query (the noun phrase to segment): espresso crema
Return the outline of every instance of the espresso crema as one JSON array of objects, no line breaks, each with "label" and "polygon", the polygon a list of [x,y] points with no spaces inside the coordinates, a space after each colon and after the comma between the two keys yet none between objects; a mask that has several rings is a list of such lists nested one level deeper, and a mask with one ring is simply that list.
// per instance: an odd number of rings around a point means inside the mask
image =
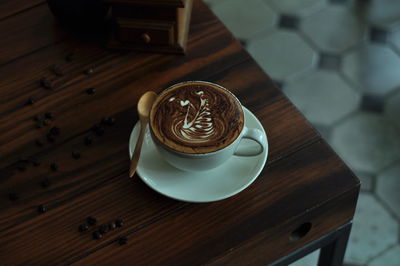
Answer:
[{"label": "espresso crema", "polygon": [[167,147],[176,151],[193,154],[198,153],[206,153],[219,150],[229,145],[239,136],[244,124],[244,114],[240,103],[234,95],[222,87],[208,82],[194,81],[196,82],[186,82],[177,84],[169,88],[160,94],[152,108],[150,116],[150,127],[156,140]]}]

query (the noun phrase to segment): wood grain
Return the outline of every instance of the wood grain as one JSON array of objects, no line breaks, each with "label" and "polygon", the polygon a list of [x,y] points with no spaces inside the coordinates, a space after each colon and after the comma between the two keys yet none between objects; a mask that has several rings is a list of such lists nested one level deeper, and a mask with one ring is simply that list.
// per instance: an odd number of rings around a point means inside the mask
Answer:
[{"label": "wood grain", "polygon": [[[69,36],[58,27],[46,6],[27,1],[18,0],[22,6],[18,11],[16,5],[2,6],[0,14],[14,14],[0,21],[0,29],[5,37],[0,42],[0,131],[0,259],[3,264],[35,264],[40,265],[68,263],[92,264],[96,263],[143,264],[166,264],[231,263],[239,257],[254,264],[264,264],[303,245],[351,219],[360,183],[284,95],[275,87],[270,79],[201,1],[195,1],[186,56],[154,54],[109,50],[104,47],[100,39],[82,41]],[[259,118],[267,132],[270,148],[267,166],[253,185],[239,194],[227,200],[205,204],[190,204],[169,199],[154,192],[138,179],[128,179],[128,142],[130,133],[137,119],[136,104],[141,94],[148,89],[159,91],[177,82],[185,80],[205,80],[217,83],[231,90],[238,96],[239,100]],[[95,227],[84,233],[78,233],[78,227],[88,215],[96,217],[101,225],[121,217],[126,222],[123,227],[108,233],[99,241],[92,240],[91,233]],[[287,245],[287,235],[303,221],[312,221],[315,229],[298,243]],[[62,131],[54,143],[45,142],[43,147],[35,146],[35,139],[45,137],[50,128],[56,126]],[[104,136],[98,136],[89,129],[104,117],[115,116],[115,126],[104,125]],[[52,112],[56,116],[49,126],[35,129],[34,115]],[[18,159],[32,156],[41,161],[39,167],[27,162],[24,172]],[[54,88],[48,91],[38,84],[43,76],[54,82]],[[130,243],[122,248],[115,242],[122,235],[127,235]],[[271,240],[277,244],[274,251],[264,259],[260,253],[271,248]],[[61,67],[65,73],[59,77],[50,69],[54,65]],[[43,203],[49,211],[39,215],[36,208]],[[19,195],[19,200],[10,201],[7,195],[13,191]],[[93,144],[88,146],[83,143],[86,136],[93,137]],[[86,93],[86,88],[96,88],[96,93],[90,96]],[[25,104],[29,96],[38,100],[32,105]],[[60,166],[56,172],[49,167],[54,161]],[[44,189],[40,183],[46,179],[52,184]],[[72,151],[80,151],[80,159],[73,158]],[[64,57],[72,52],[76,55],[67,62]],[[94,69],[92,74],[84,74],[88,68]],[[17,27],[19,31],[11,31],[9,27]],[[27,4],[33,4],[24,11]],[[337,219],[329,219],[333,214]]]},{"label": "wood grain", "polygon": [[[336,200],[336,196],[348,193],[352,195],[340,201],[334,202],[340,205],[329,212],[324,208],[335,206],[332,201],[330,206],[324,206],[302,218],[306,221],[314,222],[314,232],[302,240],[302,244],[314,239],[326,230],[339,226],[352,217],[354,209],[345,206],[355,202],[356,186],[352,192],[346,191],[345,187],[357,185],[356,179],[348,177],[348,170],[339,159],[334,157],[325,143],[316,143],[299,152],[266,168],[253,185],[238,195],[224,201],[208,204],[190,205],[139,231],[133,230],[128,234],[129,242],[126,247],[121,247],[112,241],[107,242],[108,247],[100,250],[79,261],[76,265],[98,264],[96,263],[109,264],[116,260],[121,265],[198,265],[203,264],[225,251],[230,250],[255,237],[281,233],[285,230],[285,234],[279,237],[284,243],[276,243],[276,249],[272,250],[270,254],[285,255],[286,250],[285,245],[292,248],[302,246],[288,244],[290,232],[299,225],[298,216],[306,209],[311,210],[318,204],[324,205],[326,200]],[[296,216],[296,224],[284,225],[285,221],[289,221]],[[339,181],[343,186],[331,186]],[[266,260],[270,260],[275,257],[266,255]],[[239,259],[240,264],[245,265],[245,261]],[[326,219],[332,215],[337,219]],[[325,224],[319,229],[319,222]],[[319,218],[323,213],[325,217]]]},{"label": "wood grain", "polygon": [[40,5],[24,12],[0,21],[0,31],[2,35],[8,37],[0,39],[0,65],[4,64],[16,58],[27,54],[51,44],[52,44],[60,40],[66,36],[65,32],[59,28],[53,16],[46,5]]},{"label": "wood grain", "polygon": [[45,1],[43,0],[15,0],[11,1],[7,0],[0,0],[0,21],[6,18],[7,17],[14,15],[18,13],[26,11],[26,10],[41,4],[45,3]]}]

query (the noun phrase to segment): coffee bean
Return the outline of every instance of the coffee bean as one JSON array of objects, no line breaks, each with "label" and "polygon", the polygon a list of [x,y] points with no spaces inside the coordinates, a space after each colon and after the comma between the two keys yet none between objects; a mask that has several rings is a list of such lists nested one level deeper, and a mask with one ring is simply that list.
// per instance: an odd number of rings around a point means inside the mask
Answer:
[{"label": "coffee bean", "polygon": [[44,141],[40,139],[36,139],[35,143],[37,144],[35,145],[42,147],[44,145]]},{"label": "coffee bean", "polygon": [[23,164],[21,164],[17,166],[17,169],[22,172],[24,172],[26,170],[26,166]]},{"label": "coffee bean", "polygon": [[91,131],[96,132],[100,127],[100,125],[98,124],[96,124],[91,127]]},{"label": "coffee bean", "polygon": [[49,133],[55,136],[58,136],[59,135],[61,131],[59,127],[52,127],[49,131]]},{"label": "coffee bean", "polygon": [[54,119],[54,117],[55,117],[53,113],[49,112],[46,112],[45,114],[45,118],[50,119]]},{"label": "coffee bean", "polygon": [[54,162],[50,164],[50,167],[52,171],[57,171],[59,167],[57,163]]},{"label": "coffee bean", "polygon": [[76,57],[74,53],[72,52],[70,53],[65,56],[65,60],[69,62],[70,62]]},{"label": "coffee bean", "polygon": [[19,199],[19,195],[18,194],[13,192],[14,193],[9,193],[9,195],[8,196],[11,201],[15,201]]},{"label": "coffee bean", "polygon": [[107,233],[110,229],[108,225],[109,224],[104,224],[99,227],[99,232],[102,234]]},{"label": "coffee bean", "polygon": [[103,136],[105,131],[106,130],[102,127],[99,127],[95,132],[96,135],[99,136]]},{"label": "coffee bean", "polygon": [[97,219],[93,217],[87,217],[86,220],[89,225],[95,225],[97,223]]},{"label": "coffee bean", "polygon": [[50,180],[46,178],[40,183],[43,188],[46,188],[50,186],[51,184]]},{"label": "coffee bean", "polygon": [[64,76],[64,74],[65,74],[63,69],[58,65],[55,65],[51,67],[51,69],[54,73],[55,75],[60,76]]},{"label": "coffee bean", "polygon": [[84,140],[85,144],[88,146],[92,144],[93,140],[94,139],[90,136],[86,136]]},{"label": "coffee bean", "polygon": [[38,166],[41,164],[40,160],[36,157],[32,157],[34,156],[30,157],[30,161],[34,164],[33,165],[37,167]]},{"label": "coffee bean", "polygon": [[42,214],[43,213],[47,212],[47,207],[43,205],[39,205],[37,211],[38,209],[38,212]]},{"label": "coffee bean", "polygon": [[51,121],[50,119],[44,119],[43,121],[43,125],[47,126],[48,125],[52,122]]},{"label": "coffee bean", "polygon": [[114,222],[110,222],[109,225],[110,230],[114,230],[116,227],[116,223]]},{"label": "coffee bean", "polygon": [[92,68],[88,68],[90,69],[86,69],[84,73],[88,75],[90,75],[94,73],[94,69]]},{"label": "coffee bean", "polygon": [[125,236],[121,237],[118,239],[118,241],[119,245],[123,245],[127,244],[128,240],[129,239]]},{"label": "coffee bean", "polygon": [[32,97],[30,97],[27,102],[28,105],[32,105],[37,101]]},{"label": "coffee bean", "polygon": [[103,123],[101,124],[110,125],[110,126],[113,125],[115,122],[115,118],[113,117],[106,117],[104,118],[103,118],[101,122]]},{"label": "coffee bean", "polygon": [[92,95],[96,93],[96,89],[94,88],[88,88],[86,91],[86,92],[88,95]]},{"label": "coffee bean", "polygon": [[117,219],[115,222],[117,227],[122,227],[123,225],[123,221],[121,219]]},{"label": "coffee bean", "polygon": [[110,126],[115,124],[115,118],[113,117],[109,117],[107,120],[107,125],[111,125]]},{"label": "coffee bean", "polygon": [[72,153],[72,157],[76,159],[78,159],[82,156],[81,155],[78,151],[73,151]]},{"label": "coffee bean", "polygon": [[55,136],[50,133],[48,133],[47,136],[48,141],[53,142],[55,141]]},{"label": "coffee bean", "polygon": [[21,156],[23,157],[18,157],[17,161],[20,162],[25,162],[25,163],[30,161],[30,159],[26,157],[25,157]]},{"label": "coffee bean", "polygon": [[40,80],[40,85],[45,88],[47,89],[51,89],[53,88],[53,84],[50,79],[49,79],[45,77]]},{"label": "coffee bean", "polygon": [[89,228],[88,224],[85,223],[85,224],[80,225],[79,227],[79,231],[82,232],[87,231]]},{"label": "coffee bean", "polygon": [[42,120],[42,116],[38,114],[39,115],[35,115],[33,118],[34,121],[41,121]]},{"label": "coffee bean", "polygon": [[100,232],[96,231],[95,230],[92,234],[93,238],[96,239],[101,239],[103,236]]}]

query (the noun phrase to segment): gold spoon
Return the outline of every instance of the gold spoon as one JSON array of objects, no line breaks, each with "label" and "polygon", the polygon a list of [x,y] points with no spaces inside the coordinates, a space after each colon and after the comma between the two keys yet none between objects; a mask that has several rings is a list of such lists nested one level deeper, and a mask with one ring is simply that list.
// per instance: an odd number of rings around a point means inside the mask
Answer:
[{"label": "gold spoon", "polygon": [[139,100],[137,107],[140,123],[140,131],[132,157],[130,167],[129,176],[132,177],[136,171],[140,155],[146,127],[148,123],[150,111],[153,104],[157,96],[156,92],[151,91],[147,91],[149,92],[144,93]]}]

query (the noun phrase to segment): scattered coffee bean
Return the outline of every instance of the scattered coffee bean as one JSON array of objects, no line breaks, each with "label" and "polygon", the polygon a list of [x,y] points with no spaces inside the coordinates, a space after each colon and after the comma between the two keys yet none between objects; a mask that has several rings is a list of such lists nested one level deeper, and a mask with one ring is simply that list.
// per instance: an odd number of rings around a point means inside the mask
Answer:
[{"label": "scattered coffee bean", "polygon": [[35,127],[39,129],[43,127],[43,122],[40,121],[36,123]]},{"label": "scattered coffee bean", "polygon": [[86,92],[88,95],[92,95],[96,93],[96,89],[94,88],[88,88],[86,91]]},{"label": "scattered coffee bean", "polygon": [[53,84],[50,79],[49,79],[45,77],[40,80],[40,85],[45,88],[47,89],[51,89],[53,88]]},{"label": "scattered coffee bean", "polygon": [[72,157],[76,159],[79,159],[81,156],[80,152],[76,151],[73,151],[72,153]]},{"label": "scattered coffee bean", "polygon": [[45,118],[50,119],[54,119],[54,117],[55,117],[53,113],[49,112],[46,112],[45,114]]},{"label": "scattered coffee bean", "polygon": [[29,158],[25,157],[20,157],[16,160],[19,162],[29,162],[30,161]]},{"label": "scattered coffee bean", "polygon": [[115,124],[115,118],[113,117],[106,117],[102,119],[101,123],[106,125],[110,125],[110,126],[114,124]]},{"label": "scattered coffee bean", "polygon": [[107,119],[106,124],[111,126],[112,125],[116,124],[115,123],[115,118],[114,117],[110,117],[108,118]]},{"label": "scattered coffee bean", "polygon": [[93,217],[87,217],[87,219],[86,220],[89,225],[95,225],[97,223],[97,219]]},{"label": "scattered coffee bean", "polygon": [[80,225],[79,227],[79,231],[82,232],[87,231],[89,228],[88,224],[85,223],[85,224]]},{"label": "scattered coffee bean", "polygon": [[64,76],[64,74],[65,74],[63,69],[58,65],[55,65],[51,67],[51,69],[54,73],[55,75],[60,76]]},{"label": "scattered coffee bean", "polygon": [[48,133],[47,136],[48,141],[53,142],[55,141],[55,136],[50,133]]},{"label": "scattered coffee bean", "polygon": [[23,164],[19,164],[17,167],[18,170],[22,172],[24,172],[26,170],[26,166]]},{"label": "scattered coffee bean", "polygon": [[110,222],[109,225],[110,230],[114,230],[116,227],[116,223],[114,222]]},{"label": "scattered coffee bean", "polygon": [[42,147],[44,145],[44,141],[40,139],[36,139],[35,143],[37,144],[35,145]]},{"label": "scattered coffee bean", "polygon": [[66,61],[70,62],[75,58],[75,54],[74,53],[70,53],[66,55],[65,58]]},{"label": "scattered coffee bean", "polygon": [[61,132],[60,128],[58,127],[52,127],[49,131],[49,133],[55,136],[58,136]]},{"label": "scattered coffee bean", "polygon": [[41,121],[42,120],[42,116],[40,115],[35,115],[33,118],[34,121]]},{"label": "scattered coffee bean", "polygon": [[86,145],[88,146],[92,144],[93,140],[94,139],[90,136],[86,136],[84,140]]},{"label": "scattered coffee bean", "polygon": [[85,74],[90,75],[94,73],[94,69],[92,68],[88,68],[90,69],[85,70]]},{"label": "scattered coffee bean", "polygon": [[38,166],[42,163],[41,162],[37,157],[32,157],[34,156],[30,157],[30,163],[31,161],[33,165],[37,167]]},{"label": "scattered coffee bean", "polygon": [[96,231],[95,230],[92,234],[93,238],[96,239],[101,239],[103,236],[100,232]]},{"label": "scattered coffee bean", "polygon": [[118,241],[119,245],[123,245],[127,244],[128,240],[129,239],[125,236],[121,237],[118,239]]},{"label": "scattered coffee bean", "polygon": [[59,167],[57,163],[54,162],[50,164],[50,167],[52,171],[57,171]]},{"label": "scattered coffee bean", "polygon": [[50,119],[44,119],[43,121],[43,125],[47,126],[48,125],[52,122],[51,121]]},{"label": "scattered coffee bean", "polygon": [[99,231],[102,235],[103,234],[107,233],[110,229],[109,230],[109,226],[108,224],[104,224],[99,227]]},{"label": "scattered coffee bean", "polygon": [[96,124],[91,127],[91,131],[96,132],[100,127],[100,125],[98,124]]},{"label": "scattered coffee bean", "polygon": [[105,131],[106,130],[102,127],[99,127],[95,132],[96,135],[99,136],[103,136]]},{"label": "scattered coffee bean", "polygon": [[11,201],[15,201],[19,199],[19,195],[18,194],[13,192],[14,193],[9,193],[9,195],[8,196]]},{"label": "scattered coffee bean", "polygon": [[32,105],[37,101],[32,97],[30,97],[27,102],[28,105]]},{"label": "scattered coffee bean", "polygon": [[115,222],[117,227],[122,227],[123,225],[123,220],[119,219],[118,218]]},{"label": "scattered coffee bean", "polygon": [[50,180],[46,178],[40,183],[43,188],[46,188],[50,186],[51,184]]},{"label": "scattered coffee bean", "polygon": [[37,210],[38,210],[39,213],[43,213],[47,212],[47,207],[46,207],[43,205],[39,205]]}]

